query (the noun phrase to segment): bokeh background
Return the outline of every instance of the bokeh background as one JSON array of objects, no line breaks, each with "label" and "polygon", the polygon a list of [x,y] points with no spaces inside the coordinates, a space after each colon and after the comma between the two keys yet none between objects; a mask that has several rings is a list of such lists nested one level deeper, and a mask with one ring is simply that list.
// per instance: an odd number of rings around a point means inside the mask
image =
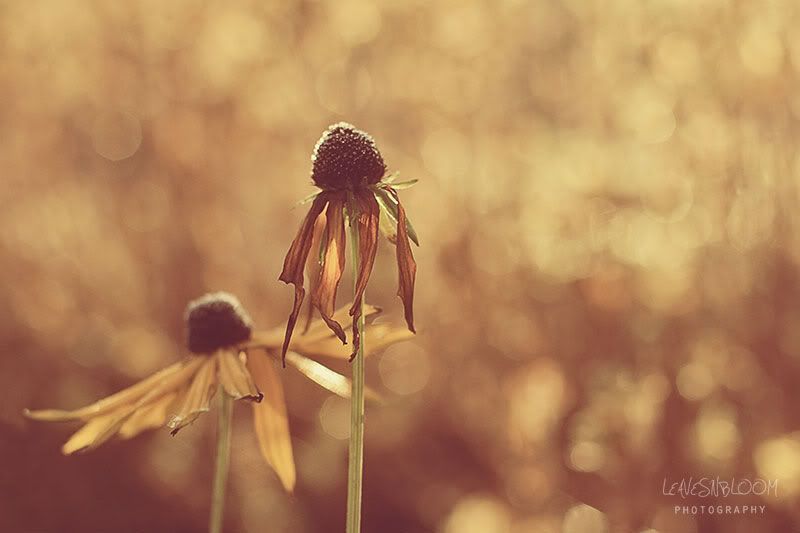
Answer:
[{"label": "bokeh background", "polygon": [[[394,533],[788,532],[800,530],[800,276],[798,119],[800,114],[800,6],[792,0],[367,1],[158,0],[105,1],[0,1],[0,521],[7,532],[203,531],[208,511],[215,421],[208,415],[172,439],[165,429],[75,457],[61,457],[59,447],[76,426],[32,424],[21,417],[23,407],[77,407],[116,390],[182,357],[184,305],[206,291],[227,290],[237,294],[260,326],[274,326],[286,319],[293,292],[275,279],[304,211],[291,206],[310,193],[310,152],[326,125],[344,119],[374,134],[390,168],[421,182],[401,196],[421,238],[416,304],[419,337],[372,359],[367,380],[391,398],[388,406],[367,411],[364,531]],[[258,453],[246,408],[237,410],[226,530],[312,533],[344,530],[348,405],[287,371],[285,377],[299,479],[295,494],[286,496]],[[663,481],[703,476],[779,479],[778,496],[682,500],[661,494]],[[401,322],[391,245],[383,245],[367,296]],[[766,504],[763,516],[675,515],[674,504]]]}]

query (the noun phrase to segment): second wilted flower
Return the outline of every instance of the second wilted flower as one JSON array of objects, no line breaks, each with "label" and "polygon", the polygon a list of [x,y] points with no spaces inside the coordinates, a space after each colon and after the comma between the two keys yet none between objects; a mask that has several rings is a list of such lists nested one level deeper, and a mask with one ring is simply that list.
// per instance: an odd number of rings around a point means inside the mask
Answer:
[{"label": "second wilted flower", "polygon": [[357,325],[363,297],[376,257],[379,227],[383,228],[389,240],[395,243],[399,278],[398,294],[403,302],[408,329],[414,333],[413,312],[413,298],[416,267],[409,241],[418,242],[398,197],[397,190],[412,183],[393,183],[393,176],[385,177],[387,168],[372,138],[366,133],[349,124],[342,122],[328,127],[316,144],[312,157],[312,181],[322,190],[313,196],[313,202],[285,258],[280,280],[295,285],[295,301],[287,324],[282,354],[285,358],[305,295],[304,270],[311,250],[316,220],[325,213],[325,223],[319,253],[320,272],[313,282],[311,305],[318,310],[327,325],[344,344],[347,340],[342,325],[333,317],[337,289],[345,266],[345,207],[350,217],[350,224],[357,228],[359,263],[357,267],[354,299],[349,314],[352,318],[353,343],[352,356],[356,354],[360,341]]},{"label": "second wilted flower", "polygon": [[[263,457],[274,470],[286,489],[291,491],[295,484],[295,470],[283,389],[279,375],[272,362],[280,349],[284,329],[254,330],[251,318],[235,297],[226,293],[212,293],[191,302],[187,308],[186,316],[188,357],[125,389],[85,407],[69,411],[52,409],[25,412],[28,417],[42,421],[82,421],[86,424],[70,437],[61,449],[65,455],[92,450],[116,436],[128,440],[144,431],[166,426],[175,434],[210,409],[212,399],[219,386],[224,394],[235,400],[251,400],[254,428]],[[325,357],[339,359],[347,358],[350,352],[338,342],[321,320],[317,320],[290,345],[286,360],[310,380],[340,396],[350,397],[351,384],[348,379],[311,358]],[[368,331],[375,340],[370,351],[375,352],[412,336],[403,329],[381,324],[368,324]],[[348,317],[347,308],[342,308],[333,315],[343,322]],[[365,316],[374,318],[380,311],[377,307],[367,306]]]}]

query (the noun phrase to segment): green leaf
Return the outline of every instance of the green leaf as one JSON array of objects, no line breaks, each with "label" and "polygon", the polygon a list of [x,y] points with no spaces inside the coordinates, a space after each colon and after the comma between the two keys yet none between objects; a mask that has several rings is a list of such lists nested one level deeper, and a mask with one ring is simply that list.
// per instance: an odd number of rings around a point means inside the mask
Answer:
[{"label": "green leaf", "polygon": [[[398,202],[388,191],[379,188],[374,190],[375,196],[381,208],[381,210],[385,212],[391,224],[393,224],[396,228],[398,221]],[[406,227],[409,237],[413,243],[419,246],[418,237],[408,217],[406,217]]]}]

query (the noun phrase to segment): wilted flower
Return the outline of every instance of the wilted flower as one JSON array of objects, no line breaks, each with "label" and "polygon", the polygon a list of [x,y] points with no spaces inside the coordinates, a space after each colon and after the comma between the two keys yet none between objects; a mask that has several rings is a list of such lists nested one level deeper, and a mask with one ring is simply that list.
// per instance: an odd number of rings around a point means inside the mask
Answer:
[{"label": "wilted flower", "polygon": [[[250,317],[233,295],[214,292],[188,304],[186,313],[188,357],[125,389],[85,407],[71,411],[55,410],[24,411],[28,417],[42,421],[60,421],[81,420],[86,424],[61,447],[64,455],[91,450],[115,436],[125,439],[131,438],[146,430],[167,426],[173,435],[208,410],[218,385],[234,399],[251,400],[254,425],[262,455],[275,471],[286,489],[291,491],[295,483],[295,470],[282,385],[272,361],[277,359],[282,346],[283,328],[254,332]],[[347,358],[350,354],[335,338],[320,319],[290,344],[286,360],[309,379],[335,393],[348,398],[350,391],[350,380],[306,356]],[[370,324],[371,353],[407,338],[411,335],[404,330],[380,324]],[[346,307],[334,313],[338,320],[346,320],[349,315]],[[373,318],[380,310],[369,306],[366,314]],[[269,357],[254,352],[263,349]]]},{"label": "wilted flower", "polygon": [[403,183],[394,183],[394,176],[386,176],[386,165],[372,138],[366,133],[349,124],[342,122],[330,126],[317,142],[312,157],[312,181],[322,190],[315,194],[309,211],[285,258],[280,280],[295,285],[295,302],[287,324],[282,353],[286,354],[305,297],[304,270],[312,246],[315,224],[319,217],[325,216],[325,224],[320,244],[319,260],[320,266],[317,279],[312,280],[311,306],[318,310],[327,325],[344,344],[346,340],[343,326],[333,315],[337,290],[345,265],[345,238],[344,214],[345,208],[357,230],[360,261],[356,278],[354,301],[350,311],[353,333],[353,357],[357,351],[360,340],[357,327],[361,301],[372,270],[376,254],[379,226],[395,245],[399,276],[398,294],[403,302],[408,329],[414,333],[413,312],[413,298],[416,267],[409,241],[418,242],[400,201],[396,190],[412,185],[415,180]]}]

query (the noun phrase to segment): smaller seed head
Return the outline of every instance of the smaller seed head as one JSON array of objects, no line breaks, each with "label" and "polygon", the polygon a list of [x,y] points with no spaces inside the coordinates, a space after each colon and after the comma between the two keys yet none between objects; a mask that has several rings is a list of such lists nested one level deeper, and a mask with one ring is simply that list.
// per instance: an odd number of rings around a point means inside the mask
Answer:
[{"label": "smaller seed head", "polygon": [[185,312],[185,318],[187,330],[187,344],[190,351],[197,354],[204,354],[211,353],[221,348],[232,346],[250,339],[253,325],[250,317],[235,296],[224,292],[218,292],[205,295],[189,303]]},{"label": "smaller seed head", "polygon": [[312,155],[312,179],[316,185],[322,188],[339,190],[346,189],[354,189],[379,182],[386,172],[386,166],[373,138],[368,134],[345,122],[340,122],[329,127],[317,142]]}]

